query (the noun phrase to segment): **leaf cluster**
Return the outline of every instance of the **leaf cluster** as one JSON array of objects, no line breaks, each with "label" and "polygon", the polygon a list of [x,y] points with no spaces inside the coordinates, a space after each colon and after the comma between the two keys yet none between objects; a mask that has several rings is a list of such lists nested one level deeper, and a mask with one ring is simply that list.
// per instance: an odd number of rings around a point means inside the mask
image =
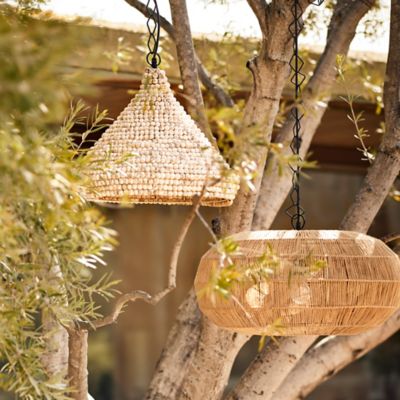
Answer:
[{"label": "leaf cluster", "polygon": [[[67,118],[65,126],[60,127],[58,122],[66,111],[69,90],[74,84],[72,77],[62,73],[58,65],[65,63],[77,45],[77,38],[66,25],[55,21],[39,22],[6,6],[0,6],[0,53],[2,57],[0,96],[0,226],[0,345],[0,388],[14,393],[20,399],[65,399],[68,391],[61,376],[49,376],[43,364],[43,355],[47,352],[46,344],[53,332],[43,330],[44,315],[51,315],[60,326],[71,326],[82,321],[90,321],[99,315],[95,300],[96,296],[111,297],[113,283],[108,275],[96,280],[93,276],[93,269],[104,263],[104,252],[111,250],[115,243],[115,235],[99,211],[86,203],[81,194],[81,188],[86,183],[85,171],[88,161],[80,155],[74,132],[74,117]],[[96,125],[103,118],[96,115]]]}]

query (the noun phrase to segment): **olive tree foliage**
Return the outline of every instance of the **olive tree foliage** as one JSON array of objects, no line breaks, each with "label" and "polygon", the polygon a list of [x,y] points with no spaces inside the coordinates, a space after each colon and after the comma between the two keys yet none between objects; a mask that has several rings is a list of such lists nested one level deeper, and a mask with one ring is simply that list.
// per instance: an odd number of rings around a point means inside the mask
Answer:
[{"label": "olive tree foliage", "polygon": [[[88,205],[81,196],[80,190],[85,181],[84,167],[90,161],[80,156],[79,146],[75,144],[73,129],[82,110],[81,104],[72,109],[63,126],[56,123],[67,116],[70,94],[83,86],[76,78],[62,72],[60,67],[77,47],[78,34],[65,24],[55,21],[40,21],[30,18],[26,11],[37,3],[24,1],[19,9],[0,3],[0,51],[2,62],[0,70],[0,315],[0,388],[13,393],[20,399],[68,399],[64,374],[49,374],[44,365],[43,356],[48,351],[46,344],[55,332],[43,329],[43,318],[48,315],[61,326],[70,327],[77,323],[87,322],[99,316],[93,299],[98,295],[108,298],[112,295],[111,282],[107,275],[95,280],[91,273],[98,264],[104,264],[103,253],[111,249],[115,241],[113,232],[97,209]],[[104,115],[99,115],[96,120],[104,119]],[[89,126],[88,131],[98,128]]]}]

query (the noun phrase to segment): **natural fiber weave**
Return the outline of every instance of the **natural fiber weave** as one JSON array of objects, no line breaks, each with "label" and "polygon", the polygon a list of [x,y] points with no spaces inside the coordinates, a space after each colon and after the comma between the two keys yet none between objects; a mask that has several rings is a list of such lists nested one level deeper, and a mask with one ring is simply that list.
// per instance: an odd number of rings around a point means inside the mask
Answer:
[{"label": "natural fiber weave", "polygon": [[[199,294],[209,282],[213,270],[219,266],[220,256],[215,246],[202,257],[195,281],[195,287],[200,308],[205,315],[218,326],[231,330],[253,334],[286,336],[293,335],[347,335],[356,334],[380,325],[400,306],[400,261],[398,256],[381,241],[366,235],[347,231],[264,231],[241,233],[231,237],[239,246],[240,254],[231,256],[235,268],[259,265],[260,261],[259,257],[264,253],[268,242],[279,259],[280,266],[270,279],[246,284],[237,284],[233,287],[232,296],[227,299],[217,296],[214,303],[209,296]],[[324,260],[326,266],[315,273],[307,269],[311,261]],[[276,330],[276,324],[283,326],[281,331]],[[305,263],[298,260],[307,260]]]},{"label": "natural fiber weave", "polygon": [[232,203],[239,186],[237,177],[227,173],[230,169],[217,150],[213,148],[209,141],[175,98],[169,84],[164,71],[147,67],[139,92],[92,148],[87,152],[93,159],[94,165],[90,173],[91,185],[86,195],[86,199],[101,202],[191,204],[194,196],[200,194],[204,185],[208,185],[201,205],[214,206],[227,206]]}]

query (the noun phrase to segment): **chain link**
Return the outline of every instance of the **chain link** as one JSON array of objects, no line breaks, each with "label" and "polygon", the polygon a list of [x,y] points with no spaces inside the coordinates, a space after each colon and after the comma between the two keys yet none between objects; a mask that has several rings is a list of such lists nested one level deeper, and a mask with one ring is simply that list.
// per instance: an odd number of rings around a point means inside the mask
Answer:
[{"label": "chain link", "polygon": [[[289,26],[289,31],[293,39],[293,54],[289,62],[291,73],[291,82],[294,86],[294,105],[291,110],[291,114],[294,120],[293,129],[293,138],[290,145],[293,154],[297,156],[296,166],[289,165],[292,172],[292,187],[289,196],[291,204],[286,210],[286,213],[290,218],[293,229],[300,230],[304,228],[305,224],[305,214],[304,210],[301,206],[300,185],[300,175],[301,171],[300,164],[302,160],[300,152],[302,142],[301,127],[301,121],[304,115],[299,106],[301,91],[301,87],[306,77],[302,71],[304,65],[304,61],[299,54],[299,44],[298,40],[303,27],[302,18],[303,10],[298,0],[294,0],[293,5],[291,9],[293,20]],[[320,6],[324,0],[309,0],[309,4]]]},{"label": "chain link", "polygon": [[[158,52],[160,37],[160,17],[159,12],[158,5],[156,0],[148,0],[146,6],[148,18],[147,23],[147,27],[149,34],[147,45],[149,51],[146,56],[146,60],[149,65],[153,68],[157,68],[161,62],[161,58]],[[150,3],[154,3],[152,7],[150,7]]]}]

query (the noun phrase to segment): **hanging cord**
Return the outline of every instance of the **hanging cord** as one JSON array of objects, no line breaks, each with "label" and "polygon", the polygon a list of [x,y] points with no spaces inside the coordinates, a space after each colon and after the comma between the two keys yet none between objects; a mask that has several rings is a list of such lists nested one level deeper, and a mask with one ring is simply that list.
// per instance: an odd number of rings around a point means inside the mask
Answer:
[{"label": "hanging cord", "polygon": [[149,51],[146,57],[146,61],[152,68],[156,68],[160,65],[161,61],[161,57],[158,53],[159,44],[160,38],[160,16],[157,1],[155,0],[151,1],[154,3],[153,7],[150,7],[151,0],[148,0],[146,7],[148,16],[147,25],[148,30],[149,34],[147,45]]},{"label": "hanging cord", "polygon": [[[293,229],[300,230],[304,228],[305,224],[305,214],[304,210],[301,206],[300,179],[301,170],[300,165],[302,159],[300,155],[300,150],[302,142],[301,127],[301,121],[304,115],[299,106],[301,91],[301,87],[305,79],[305,75],[301,72],[304,65],[304,61],[299,54],[299,38],[302,28],[302,19],[303,10],[300,4],[299,0],[294,0],[291,10],[293,17],[293,21],[288,27],[293,39],[293,54],[289,63],[292,73],[291,82],[294,86],[294,105],[291,112],[294,119],[293,130],[293,138],[290,145],[293,154],[297,156],[296,166],[289,165],[292,172],[292,187],[289,195],[291,204],[286,210],[286,214],[291,218],[291,224]],[[308,1],[310,4],[321,5],[323,0]]]}]

